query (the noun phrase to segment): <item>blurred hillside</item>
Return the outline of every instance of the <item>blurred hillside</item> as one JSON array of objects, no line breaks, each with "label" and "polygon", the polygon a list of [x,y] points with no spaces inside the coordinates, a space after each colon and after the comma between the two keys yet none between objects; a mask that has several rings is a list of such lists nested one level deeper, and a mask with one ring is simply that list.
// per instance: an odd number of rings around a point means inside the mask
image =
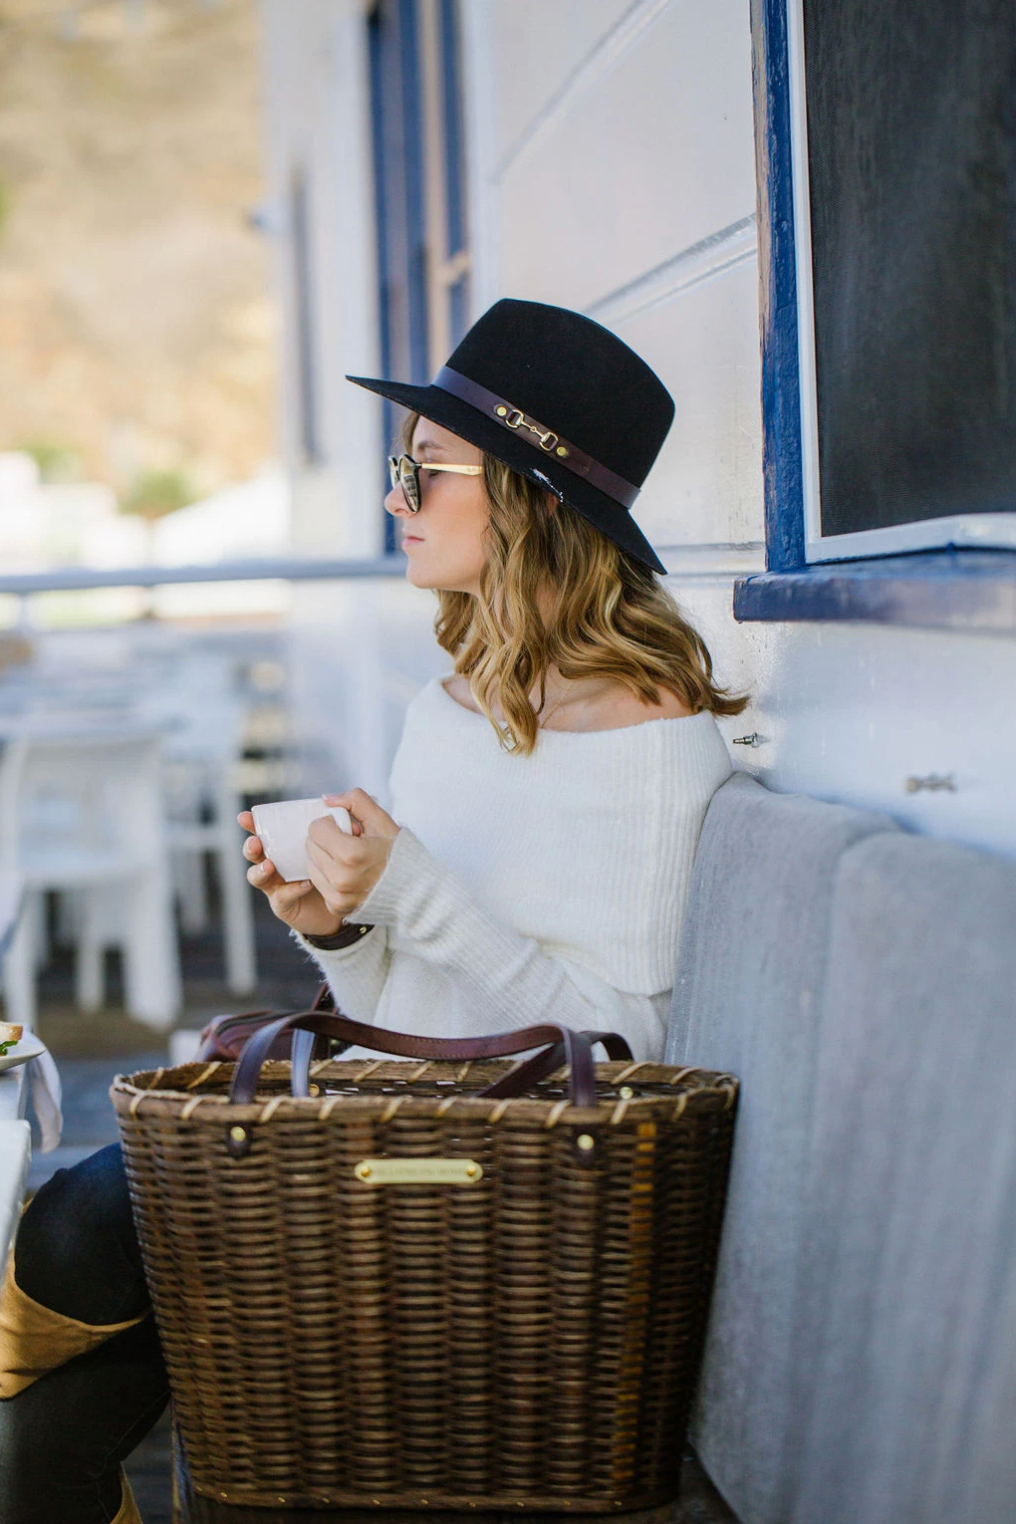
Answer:
[{"label": "blurred hillside", "polygon": [[140,483],[175,478],[180,500],[250,476],[273,452],[274,311],[268,294],[268,248],[246,219],[261,193],[257,12],[252,0],[136,0],[80,5],[43,0],[0,0],[0,449],[30,447],[45,471],[106,482],[128,503]]}]

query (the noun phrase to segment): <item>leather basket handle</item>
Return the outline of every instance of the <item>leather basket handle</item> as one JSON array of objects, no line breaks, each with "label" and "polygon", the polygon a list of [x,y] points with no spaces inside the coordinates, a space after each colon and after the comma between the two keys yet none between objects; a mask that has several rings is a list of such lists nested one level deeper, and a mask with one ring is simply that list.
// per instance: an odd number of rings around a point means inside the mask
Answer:
[{"label": "leather basket handle", "polygon": [[[530,1058],[517,1065],[500,1079],[485,1087],[479,1094],[488,1097],[514,1097],[520,1095],[559,1068],[567,1061],[564,1046],[561,1042],[548,1046]],[[591,1047],[601,1043],[610,1059],[616,1061],[631,1060],[633,1056],[626,1040],[618,1034],[587,1030],[576,1035],[586,1040]]]},{"label": "leather basket handle", "polygon": [[[595,1069],[592,1056],[593,1042],[602,1042],[613,1059],[632,1059],[627,1041],[616,1033],[578,1032],[560,1025],[548,1023],[494,1036],[460,1039],[424,1038],[362,1023],[340,1014],[310,1011],[282,1016],[257,1030],[248,1041],[235,1068],[230,1088],[230,1102],[251,1105],[255,1097],[259,1076],[270,1049],[281,1033],[293,1030],[291,1084],[294,1097],[309,1097],[309,1066],[315,1033],[402,1057],[457,1061],[509,1056],[536,1048],[543,1049],[478,1094],[502,1097],[518,1095],[565,1062],[569,1065],[570,1100],[574,1106],[588,1108],[595,1106]],[[226,1126],[226,1149],[233,1158],[242,1158],[251,1150],[251,1127],[232,1124]],[[577,1157],[586,1168],[595,1163],[595,1140],[586,1133],[578,1146]]]},{"label": "leather basket handle", "polygon": [[[559,1041],[516,1066],[499,1080],[481,1090],[478,1094],[500,1098],[510,1098],[521,1094],[567,1062],[563,1041]],[[310,1066],[314,1055],[316,1034],[300,1026],[292,1030],[291,1049],[292,1071],[291,1092],[294,1096],[307,1097],[310,1093]],[[617,1034],[586,1031],[582,1034],[594,1048],[600,1042],[612,1060],[631,1060],[632,1054],[626,1040]],[[353,1044],[343,1041],[337,1051],[341,1052]],[[316,1002],[313,1011],[320,1012],[323,1008]]]},{"label": "leather basket handle", "polygon": [[[256,1031],[246,1045],[233,1073],[229,1099],[236,1104],[251,1104],[254,1099],[261,1068],[274,1041],[282,1033],[293,1028],[308,1034],[320,1033],[339,1040],[402,1057],[454,1061],[510,1056],[536,1048],[550,1047],[555,1058],[543,1071],[549,1073],[563,1061],[570,1065],[571,1104],[588,1107],[595,1104],[595,1074],[591,1051],[591,1038],[605,1042],[612,1057],[632,1057],[626,1041],[617,1034],[587,1034],[549,1023],[486,1037],[455,1039],[426,1038],[381,1028],[338,1014],[310,1011],[283,1016]],[[307,1062],[293,1061],[293,1095],[306,1097],[309,1093]],[[502,1086],[512,1076],[506,1076],[496,1084]],[[514,1074],[528,1068],[522,1064]],[[504,1088],[495,1093],[505,1095]]]}]

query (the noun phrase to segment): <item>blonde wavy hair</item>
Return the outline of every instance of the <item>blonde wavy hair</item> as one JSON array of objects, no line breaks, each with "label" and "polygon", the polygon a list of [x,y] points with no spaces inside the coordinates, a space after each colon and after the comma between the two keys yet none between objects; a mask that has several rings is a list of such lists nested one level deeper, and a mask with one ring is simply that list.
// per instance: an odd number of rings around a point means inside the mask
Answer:
[{"label": "blonde wavy hair", "polygon": [[[654,572],[619,547],[565,503],[548,504],[548,491],[484,452],[483,481],[490,508],[486,559],[477,596],[457,591],[439,591],[435,631],[440,646],[454,657],[454,672],[468,677],[473,695],[507,750],[528,757],[535,748],[548,668],[553,664],[566,680],[597,678],[621,685],[646,704],[659,704],[661,689],[671,692],[692,710],[734,716],[745,708],[747,697],[732,695],[713,683],[711,655]],[[419,414],[407,418],[402,441],[409,452]],[[495,719],[493,704],[499,699],[505,723]],[[540,612],[541,599],[549,599],[546,622]],[[529,698],[534,688],[540,696],[538,709]]]}]

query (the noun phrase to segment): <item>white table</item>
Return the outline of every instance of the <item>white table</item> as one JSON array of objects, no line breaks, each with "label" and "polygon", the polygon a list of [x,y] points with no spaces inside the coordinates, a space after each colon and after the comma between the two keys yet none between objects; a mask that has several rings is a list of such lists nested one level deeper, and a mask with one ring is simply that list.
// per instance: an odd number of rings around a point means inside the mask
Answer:
[{"label": "white table", "polygon": [[31,1154],[31,1137],[30,1126],[24,1115],[28,1089],[26,1065],[0,1074],[0,1266],[5,1265],[21,1209]]},{"label": "white table", "polygon": [[[21,1065],[0,1073],[0,1274],[6,1260],[20,1214],[31,1153],[31,1131],[25,1116],[28,1088],[27,1065]],[[16,926],[23,898],[22,884],[18,875],[0,871],[0,962],[9,944]]]}]

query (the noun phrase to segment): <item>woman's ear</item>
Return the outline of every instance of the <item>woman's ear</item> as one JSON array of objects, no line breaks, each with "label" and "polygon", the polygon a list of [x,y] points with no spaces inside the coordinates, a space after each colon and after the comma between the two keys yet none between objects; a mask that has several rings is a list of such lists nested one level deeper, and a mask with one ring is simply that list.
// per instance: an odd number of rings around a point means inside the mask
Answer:
[{"label": "woman's ear", "polygon": [[558,505],[558,499],[553,493],[547,492],[545,495],[545,505],[548,515],[551,516],[555,513]]}]

